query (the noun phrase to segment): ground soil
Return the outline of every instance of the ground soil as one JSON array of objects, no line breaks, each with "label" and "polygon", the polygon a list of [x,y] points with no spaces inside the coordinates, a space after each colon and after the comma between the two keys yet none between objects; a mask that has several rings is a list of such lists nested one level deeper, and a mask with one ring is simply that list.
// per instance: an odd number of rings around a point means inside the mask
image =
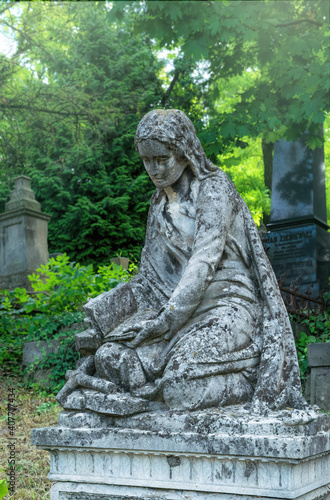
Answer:
[{"label": "ground soil", "polygon": [[[7,445],[13,442],[9,438],[16,438],[15,444],[16,476],[15,493],[9,493],[5,496],[6,500],[49,500],[51,484],[47,477],[49,470],[49,453],[31,445],[31,429],[56,425],[58,416],[61,410],[60,406],[56,403],[54,395],[50,396],[35,389],[26,388],[20,378],[0,373],[0,434],[1,438],[0,457],[0,479],[8,479],[8,461],[10,450]],[[14,419],[15,425],[13,437],[8,428],[8,401],[11,387],[14,391],[16,410]]]}]

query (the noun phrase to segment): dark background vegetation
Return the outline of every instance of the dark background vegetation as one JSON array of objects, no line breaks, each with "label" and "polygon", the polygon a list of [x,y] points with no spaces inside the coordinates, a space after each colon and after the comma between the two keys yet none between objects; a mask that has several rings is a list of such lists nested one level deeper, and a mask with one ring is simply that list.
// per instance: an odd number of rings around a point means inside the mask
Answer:
[{"label": "dark background vegetation", "polygon": [[[247,203],[257,224],[266,220],[270,207],[273,145],[278,139],[297,140],[307,131],[310,148],[321,147],[324,141],[319,132],[324,126],[326,163],[330,161],[328,47],[329,5],[327,0],[255,1],[174,1],[62,2],[54,1],[0,2],[0,212],[3,212],[16,176],[24,174],[32,177],[32,186],[44,212],[52,216],[49,226],[49,251],[69,254],[50,262],[31,277],[34,294],[22,289],[0,291],[0,391],[3,410],[8,402],[8,390],[14,386],[17,404],[16,433],[19,455],[16,494],[5,496],[10,500],[49,498],[49,454],[30,445],[31,428],[55,425],[60,410],[54,395],[64,383],[64,371],[75,366],[74,336],[84,316],[82,306],[86,300],[130,278],[137,268],[132,264],[129,272],[107,265],[111,256],[122,254],[138,262],[143,241],[150,196],[154,189],[134,148],[134,135],[138,122],[147,111],[157,108],[180,108],[192,119],[208,157],[227,172]],[[330,341],[330,320],[328,307],[322,315],[292,318],[304,331],[296,342],[302,381],[308,376],[307,347],[309,343]],[[27,340],[61,341],[59,351],[22,370],[22,346]],[[6,487],[7,466],[0,466],[0,489]],[[0,434],[7,439],[7,415],[2,414]],[[47,380],[36,381],[35,374],[41,370],[48,373]],[[330,214],[330,176],[327,172],[328,210]]]},{"label": "dark background vegetation", "polygon": [[0,211],[3,211],[16,175],[24,174],[32,177],[32,186],[44,212],[52,216],[49,226],[49,252],[67,252],[71,259],[83,263],[105,263],[118,252],[138,260],[143,242],[147,212],[153,188],[134,149],[134,134],[139,121],[145,113],[154,108],[181,108],[192,119],[209,158],[224,169],[237,185],[258,224],[269,214],[273,143],[282,137],[295,140],[308,130],[308,144],[313,148],[323,144],[319,132],[328,112],[328,75],[326,69],[328,55],[328,1],[287,1],[182,2],[1,2],[0,7],[0,31],[3,50],[0,54]]}]

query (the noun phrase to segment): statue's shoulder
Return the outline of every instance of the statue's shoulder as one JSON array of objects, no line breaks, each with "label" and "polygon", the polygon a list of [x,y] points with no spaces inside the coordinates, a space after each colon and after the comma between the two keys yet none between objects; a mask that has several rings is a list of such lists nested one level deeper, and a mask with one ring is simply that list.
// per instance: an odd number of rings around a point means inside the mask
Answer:
[{"label": "statue's shoulder", "polygon": [[161,189],[157,188],[156,190],[151,197],[150,202],[150,206],[155,205],[159,203],[163,200],[164,196],[164,191]]},{"label": "statue's shoulder", "polygon": [[208,196],[212,195],[213,198],[222,197],[226,195],[231,199],[233,196],[236,197],[237,192],[236,188],[234,184],[225,173],[219,168],[217,171],[213,172],[202,180],[200,183],[200,190],[199,192],[200,196]]}]

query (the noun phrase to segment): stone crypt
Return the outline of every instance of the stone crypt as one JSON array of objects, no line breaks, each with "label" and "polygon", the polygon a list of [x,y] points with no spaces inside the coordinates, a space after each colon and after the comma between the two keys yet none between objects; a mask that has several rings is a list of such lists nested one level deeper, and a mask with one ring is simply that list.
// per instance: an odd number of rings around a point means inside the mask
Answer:
[{"label": "stone crypt", "polygon": [[64,409],[55,428],[33,429],[32,442],[40,448],[49,450],[51,457],[50,479],[55,482],[51,490],[51,500],[148,500],[232,500],[265,499],[327,500],[330,496],[330,417],[309,406],[302,397],[298,365],[292,331],[276,279],[265,253],[250,212],[228,177],[207,159],[190,120],[179,110],[154,110],[141,119],[134,142],[147,171],[157,189],[151,200],[146,237],[139,273],[126,283],[87,302],[85,306],[87,329],[76,336],[76,346],[82,356],[75,370],[67,372],[65,385],[56,398]]}]

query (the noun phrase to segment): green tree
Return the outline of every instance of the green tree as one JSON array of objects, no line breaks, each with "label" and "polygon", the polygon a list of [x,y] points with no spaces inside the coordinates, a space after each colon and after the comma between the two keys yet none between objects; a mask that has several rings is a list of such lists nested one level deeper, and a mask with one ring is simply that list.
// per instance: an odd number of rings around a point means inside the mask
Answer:
[{"label": "green tree", "polygon": [[[270,188],[273,144],[278,139],[297,140],[308,130],[308,144],[312,149],[323,144],[319,131],[329,110],[329,76],[326,69],[329,62],[328,39],[329,8],[326,0],[266,1],[223,1],[210,2],[130,2],[130,8],[138,12],[135,29],[157,40],[159,47],[171,49],[178,46],[190,64],[200,61],[209,61],[209,87],[214,103],[214,113],[208,112],[212,118],[212,133],[219,136],[219,140],[238,139],[245,137],[261,137],[264,160],[266,185]],[[113,18],[128,10],[127,2],[116,2],[109,15]]]},{"label": "green tree", "polygon": [[[61,5],[39,2],[22,4],[18,10],[8,10],[5,20],[17,36],[17,50],[11,59],[2,58],[9,71],[2,85],[1,123],[5,126],[1,147],[7,178],[19,173],[30,175],[33,180],[33,187],[44,211],[53,215],[49,228],[49,245],[51,251],[66,251],[74,259],[84,262],[92,261],[103,262],[122,248],[138,257],[144,238],[144,229],[150,196],[153,188],[134,149],[134,135],[138,121],[146,111],[159,104],[163,91],[157,76],[161,66],[142,36],[137,37],[132,44],[132,30],[129,22],[109,24],[105,3],[65,3]],[[20,69],[11,72],[13,60]]]}]

